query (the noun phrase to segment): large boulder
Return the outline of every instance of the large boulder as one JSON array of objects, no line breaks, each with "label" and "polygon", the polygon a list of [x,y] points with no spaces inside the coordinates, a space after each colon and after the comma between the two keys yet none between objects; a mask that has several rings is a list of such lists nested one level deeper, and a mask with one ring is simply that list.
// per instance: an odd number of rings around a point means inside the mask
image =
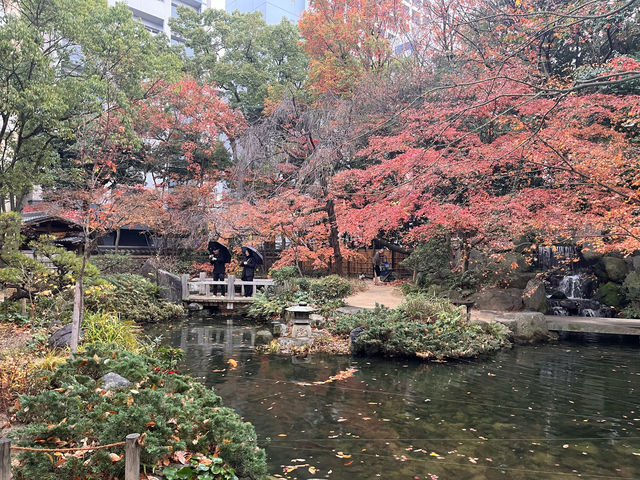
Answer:
[{"label": "large boulder", "polygon": [[529,281],[526,286],[522,295],[522,299],[524,304],[525,309],[543,313],[545,315],[548,311],[549,307],[546,295],[544,283],[539,279],[536,278]]},{"label": "large boulder", "polygon": [[636,272],[640,272],[640,255],[635,255],[637,256],[628,257],[628,262],[630,266],[631,269]]},{"label": "large boulder", "polygon": [[526,289],[528,284],[531,280],[535,279],[537,274],[534,272],[509,272],[505,275],[504,282],[508,288]]},{"label": "large boulder", "polygon": [[624,303],[625,297],[624,293],[621,286],[615,283],[611,282],[607,282],[599,287],[595,297],[597,301],[609,306],[616,307],[620,307]]},{"label": "large boulder", "polygon": [[518,312],[510,318],[502,318],[497,320],[507,326],[511,332],[513,338],[516,343],[532,343],[549,340],[550,336],[545,317],[542,313],[536,312]]},{"label": "large boulder", "polygon": [[182,301],[182,283],[180,277],[164,270],[159,269],[157,272],[157,283],[160,288],[159,296],[164,299],[169,302],[178,303]]},{"label": "large boulder", "polygon": [[[66,348],[70,346],[72,325],[71,323],[64,326],[55,332],[49,337],[48,341],[49,347]],[[80,330],[80,339],[82,339],[84,335],[82,330]]]},{"label": "large boulder", "polygon": [[602,259],[603,255],[603,254],[590,247],[584,247],[580,252],[580,254],[585,261],[589,263],[597,262],[598,261]]},{"label": "large boulder", "polygon": [[629,271],[627,264],[624,259],[609,256],[603,257],[601,261],[609,279],[614,282],[621,283],[625,278]]},{"label": "large boulder", "polygon": [[517,311],[522,310],[523,306],[522,295],[522,290],[513,288],[502,289],[492,288],[476,294],[471,298],[475,303],[475,308],[482,310],[505,311]]}]

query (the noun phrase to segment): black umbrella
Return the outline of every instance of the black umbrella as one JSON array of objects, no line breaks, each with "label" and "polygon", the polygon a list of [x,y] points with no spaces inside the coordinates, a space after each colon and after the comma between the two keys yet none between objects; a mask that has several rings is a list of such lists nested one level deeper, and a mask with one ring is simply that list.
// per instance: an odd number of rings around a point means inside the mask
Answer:
[{"label": "black umbrella", "polygon": [[208,249],[209,253],[213,255],[215,250],[219,250],[220,254],[219,255],[222,260],[226,263],[230,262],[231,258],[231,255],[228,248],[224,245],[217,241],[210,241],[208,245]]},{"label": "black umbrella", "polygon": [[250,246],[243,246],[242,249],[245,250],[249,251],[251,255],[255,258],[259,266],[260,265],[264,263],[264,261],[263,256],[254,248]]}]

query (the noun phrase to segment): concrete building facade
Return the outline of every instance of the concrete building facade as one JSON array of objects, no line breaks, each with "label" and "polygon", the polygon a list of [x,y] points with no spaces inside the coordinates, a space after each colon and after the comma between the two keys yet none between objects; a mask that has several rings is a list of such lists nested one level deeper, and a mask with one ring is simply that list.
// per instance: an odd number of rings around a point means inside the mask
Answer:
[{"label": "concrete building facade", "polygon": [[174,43],[181,43],[180,39],[172,35],[168,19],[177,17],[177,7],[182,6],[187,7],[199,12],[203,11],[210,8],[222,8],[221,2],[214,0],[108,0],[108,5],[113,6],[117,3],[126,3],[135,18],[139,20],[149,32],[155,35],[163,33]]},{"label": "concrete building facade", "polygon": [[226,11],[230,13],[237,10],[243,13],[257,12],[261,12],[267,24],[271,25],[280,23],[283,18],[285,18],[293,23],[297,23],[301,16],[306,6],[306,0],[226,0]]}]

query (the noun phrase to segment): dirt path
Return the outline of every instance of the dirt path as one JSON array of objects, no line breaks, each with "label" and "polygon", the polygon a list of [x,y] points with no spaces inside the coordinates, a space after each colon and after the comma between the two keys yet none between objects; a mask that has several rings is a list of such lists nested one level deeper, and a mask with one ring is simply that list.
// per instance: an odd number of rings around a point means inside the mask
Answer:
[{"label": "dirt path", "polygon": [[374,285],[372,281],[366,281],[366,290],[358,292],[346,298],[345,301],[346,306],[364,308],[375,308],[376,302],[390,308],[395,308],[403,302],[404,298],[399,287],[384,284]]}]

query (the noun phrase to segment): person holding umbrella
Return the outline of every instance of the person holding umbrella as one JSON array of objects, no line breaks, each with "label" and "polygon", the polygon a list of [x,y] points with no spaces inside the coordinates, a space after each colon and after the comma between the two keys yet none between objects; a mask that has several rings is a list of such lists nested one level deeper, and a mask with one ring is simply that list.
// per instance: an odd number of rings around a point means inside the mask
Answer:
[{"label": "person holding umbrella", "polygon": [[[228,248],[219,242],[215,241],[209,241],[208,250],[210,254],[209,259],[214,268],[213,271],[213,281],[220,281],[225,279],[226,264],[231,261],[231,256]],[[217,297],[218,285],[213,285],[213,295]],[[225,287],[221,285],[221,292],[224,297],[225,294]]]},{"label": "person holding umbrella", "polygon": [[[263,257],[257,250],[252,247],[247,246],[243,246],[242,249],[244,256],[242,263],[242,267],[243,265],[241,280],[246,281],[253,281],[256,267],[263,263]],[[246,285],[244,288],[244,295],[250,298],[253,294],[253,285]]]}]

